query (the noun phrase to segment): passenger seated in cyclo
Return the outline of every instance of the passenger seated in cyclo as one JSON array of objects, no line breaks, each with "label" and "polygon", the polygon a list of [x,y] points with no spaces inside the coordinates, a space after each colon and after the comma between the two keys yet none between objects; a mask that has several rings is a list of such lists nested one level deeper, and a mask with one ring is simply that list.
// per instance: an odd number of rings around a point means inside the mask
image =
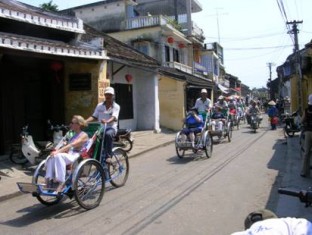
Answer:
[{"label": "passenger seated in cyclo", "polygon": [[211,119],[212,131],[223,131],[223,127],[226,120],[226,118],[222,112],[221,109],[221,107],[217,106],[216,106],[212,115],[211,114]]},{"label": "passenger seated in cyclo", "polygon": [[221,95],[221,96],[218,97],[218,101],[215,104],[216,107],[220,107],[221,109],[221,111],[226,118],[228,115],[228,104],[225,100],[225,97]]},{"label": "passenger seated in cyclo", "polygon": [[193,107],[188,113],[185,119],[184,120],[184,124],[187,126],[181,130],[181,138],[184,143],[187,139],[187,136],[191,142],[192,148],[195,148],[195,136],[197,133],[201,133],[201,132],[203,129],[204,124],[203,117],[200,115],[195,107]]},{"label": "passenger seated in cyclo", "polygon": [[231,120],[235,120],[235,118],[237,115],[237,111],[235,107],[236,106],[230,106],[229,109],[229,117]]},{"label": "passenger seated in cyclo", "polygon": [[87,124],[83,117],[78,115],[74,115],[70,124],[70,129],[75,133],[64,146],[57,150],[53,151],[47,159],[45,164],[46,172],[45,178],[46,182],[46,188],[53,188],[54,183],[58,183],[58,187],[56,188],[55,193],[59,193],[63,191],[65,185],[66,175],[66,166],[72,164],[79,158],[81,151],[88,143],[88,134],[81,130],[86,127]]}]

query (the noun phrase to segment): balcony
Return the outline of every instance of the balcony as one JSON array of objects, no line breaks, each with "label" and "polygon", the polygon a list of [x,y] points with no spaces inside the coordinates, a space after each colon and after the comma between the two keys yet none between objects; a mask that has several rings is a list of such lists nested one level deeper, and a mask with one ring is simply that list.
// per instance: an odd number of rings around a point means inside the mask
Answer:
[{"label": "balcony", "polygon": [[193,70],[192,67],[188,66],[187,65],[176,62],[166,62],[164,65],[164,66],[177,69],[181,71],[189,74],[193,74]]},{"label": "balcony", "polygon": [[127,19],[125,22],[125,29],[127,30],[141,28],[154,26],[158,26],[165,25],[169,24],[170,20],[170,19],[165,17],[161,15],[156,15],[158,16],[143,16],[132,18]]}]

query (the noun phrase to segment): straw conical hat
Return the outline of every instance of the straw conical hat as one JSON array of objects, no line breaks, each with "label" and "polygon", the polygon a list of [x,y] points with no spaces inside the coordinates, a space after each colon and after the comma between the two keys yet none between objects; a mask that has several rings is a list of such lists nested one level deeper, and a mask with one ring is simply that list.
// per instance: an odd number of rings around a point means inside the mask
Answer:
[{"label": "straw conical hat", "polygon": [[272,100],[267,104],[270,105],[276,105],[276,103]]}]

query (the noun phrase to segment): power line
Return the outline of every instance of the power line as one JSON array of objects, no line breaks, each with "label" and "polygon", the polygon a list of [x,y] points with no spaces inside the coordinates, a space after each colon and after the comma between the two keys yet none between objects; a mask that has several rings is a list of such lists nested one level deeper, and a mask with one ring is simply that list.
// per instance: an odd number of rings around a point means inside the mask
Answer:
[{"label": "power line", "polygon": [[260,50],[275,49],[288,47],[292,47],[294,45],[286,45],[282,46],[278,46],[264,47],[259,47],[243,48],[224,48],[227,50]]}]

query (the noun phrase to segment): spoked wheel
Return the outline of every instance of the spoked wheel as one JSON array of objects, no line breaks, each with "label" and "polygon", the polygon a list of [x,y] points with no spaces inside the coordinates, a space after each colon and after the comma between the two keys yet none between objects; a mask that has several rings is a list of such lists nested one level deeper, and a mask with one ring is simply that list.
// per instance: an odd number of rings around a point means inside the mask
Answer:
[{"label": "spoked wheel", "polygon": [[210,158],[212,156],[213,146],[213,142],[212,137],[208,134],[207,134],[205,139],[205,143],[204,150],[207,158]]},{"label": "spoked wheel", "polygon": [[228,142],[231,142],[232,137],[232,133],[233,129],[230,127],[228,127],[228,131],[227,135],[228,139]]},{"label": "spoked wheel", "polygon": [[176,147],[176,151],[177,155],[179,158],[183,158],[185,153],[185,150],[183,150],[177,146]]},{"label": "spoked wheel", "polygon": [[183,158],[184,154],[185,154],[185,150],[181,149],[179,146],[182,142],[181,132],[178,132],[176,136],[175,142],[175,146],[177,155],[179,158]]},{"label": "spoked wheel", "polygon": [[105,187],[105,177],[104,170],[100,163],[93,159],[88,159],[83,162],[78,166],[77,173],[74,179],[73,185],[75,190],[74,192],[75,198],[78,204],[83,208],[88,210],[97,207],[100,203],[104,195]]},{"label": "spoked wheel", "polygon": [[122,149],[118,148],[114,149],[113,150],[112,163],[108,164],[109,175],[110,179],[110,183],[115,187],[119,187],[123,186],[126,182],[128,178],[129,172],[129,162],[127,153]]},{"label": "spoked wheel", "polygon": [[[45,166],[45,161],[42,161],[38,166],[35,172],[34,178],[33,180],[35,184],[45,184],[46,182],[45,177],[46,173]],[[57,204],[62,198],[62,196],[57,196],[59,197],[53,196],[48,196],[37,194],[36,193],[36,197],[39,201],[41,203],[47,206],[49,206]]]},{"label": "spoked wheel", "polygon": [[12,144],[10,153],[9,157],[10,161],[16,164],[22,165],[28,162],[27,158],[24,156],[20,145],[13,145]]}]

